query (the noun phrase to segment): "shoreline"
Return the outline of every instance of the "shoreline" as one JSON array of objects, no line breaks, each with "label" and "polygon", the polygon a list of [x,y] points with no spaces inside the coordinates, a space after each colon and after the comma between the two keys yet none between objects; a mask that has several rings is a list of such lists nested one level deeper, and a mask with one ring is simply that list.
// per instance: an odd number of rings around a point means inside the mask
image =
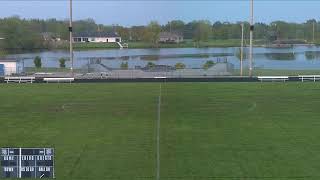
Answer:
[{"label": "shoreline", "polygon": [[[211,46],[201,46],[197,47],[189,46],[174,46],[176,47],[170,46],[152,47],[148,46],[144,47],[136,47],[122,48],[124,49],[156,49],[184,49],[193,48],[197,49],[214,48],[240,48],[240,46],[238,45],[223,45],[225,46],[217,45],[218,46],[213,45]],[[2,55],[4,56],[16,54],[35,53],[39,52],[58,51],[69,51],[69,48],[65,47],[58,47],[60,48],[45,49],[47,48],[40,49],[33,51],[24,51],[10,52],[6,51],[6,54]],[[113,50],[122,49],[118,47],[73,47],[74,51],[81,51],[100,50]],[[252,46],[255,48],[259,48],[278,49],[290,49],[296,46],[294,44],[293,47],[282,48],[270,47],[266,47],[266,45],[256,45]],[[303,45],[297,45],[298,46],[311,46],[309,44],[305,44]],[[318,45],[311,45],[312,47],[316,47],[320,45]],[[244,48],[249,48],[249,46],[244,46]]]},{"label": "shoreline", "polygon": [[[192,48],[196,49],[215,48],[240,48],[240,46],[238,45],[227,45],[223,46],[219,45],[216,46],[214,45],[210,46],[201,46],[197,47],[189,46],[174,46],[176,47],[170,46],[152,47],[148,46],[144,47],[136,47],[122,48],[125,49],[155,49],[153,50],[160,49],[185,49]],[[67,47],[61,47],[57,48],[47,49],[48,48],[38,49],[33,51],[27,50],[29,51],[24,51],[20,50],[15,52],[10,52],[6,51],[6,54],[4,54],[1,56],[0,57],[4,57],[9,55],[20,54],[31,53],[55,51],[69,51],[69,48]],[[118,47],[74,47],[73,50],[76,51],[81,51],[102,50],[113,50],[122,49]],[[293,47],[284,48],[280,48],[266,47],[266,45],[256,45],[252,46],[255,48],[259,48],[278,49],[290,49],[296,46],[294,44]],[[308,44],[304,44],[306,45],[297,45],[298,46],[311,46]],[[311,45],[315,47],[320,46],[318,45]],[[249,46],[244,46],[244,48],[249,48]]]},{"label": "shoreline", "polygon": [[[130,42],[128,48],[122,48],[125,49],[144,49],[148,50],[171,49],[196,49],[219,48],[239,48],[240,50],[240,45],[237,40],[224,41],[220,40],[221,41],[216,41],[202,42],[197,46],[195,46],[189,41],[179,44],[159,44],[158,47],[155,47],[149,43],[141,42]],[[87,51],[102,50],[120,50],[121,48],[115,43],[75,43],[73,47],[74,51],[83,52]],[[69,52],[69,46],[65,44],[63,45],[57,46],[53,48],[42,48],[31,50],[19,50],[13,51],[7,50],[1,50],[0,58],[18,54],[38,53],[47,52],[59,52],[63,51],[65,52]],[[261,44],[261,41],[257,41],[253,46],[253,48],[279,49],[291,49],[299,46],[310,47],[319,47],[320,44],[294,44],[289,47],[275,47],[269,46],[265,44]],[[249,48],[249,46],[245,44],[244,48]]]}]

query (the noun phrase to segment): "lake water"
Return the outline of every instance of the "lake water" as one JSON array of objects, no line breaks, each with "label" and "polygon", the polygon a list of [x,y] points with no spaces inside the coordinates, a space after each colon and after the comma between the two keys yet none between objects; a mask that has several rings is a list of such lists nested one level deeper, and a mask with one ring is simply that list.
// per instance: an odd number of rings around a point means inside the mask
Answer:
[{"label": "lake water", "polygon": [[[151,61],[157,64],[174,66],[176,63],[180,62],[185,64],[187,68],[201,68],[205,62],[209,60],[226,59],[233,64],[235,68],[239,68],[239,60],[235,55],[239,48],[165,48],[163,49],[117,49],[99,50],[77,51],[74,52],[74,62],[76,68],[81,68],[88,67],[88,64],[98,60],[105,65],[112,68],[119,68],[122,62],[128,62],[129,67],[132,68],[136,66],[144,66]],[[312,46],[295,46],[297,47],[283,49],[261,48],[254,48],[254,68],[277,69],[316,69],[320,68],[320,48]],[[35,56],[41,56],[43,67],[59,67],[59,58],[69,58],[69,51],[48,51],[46,52],[16,54],[8,55],[9,58],[15,58],[21,60],[25,67],[34,67],[33,60]],[[315,55],[311,57],[305,55],[310,52]],[[244,66],[247,66],[248,59],[244,61]],[[67,66],[69,66],[69,62],[67,62]]]}]

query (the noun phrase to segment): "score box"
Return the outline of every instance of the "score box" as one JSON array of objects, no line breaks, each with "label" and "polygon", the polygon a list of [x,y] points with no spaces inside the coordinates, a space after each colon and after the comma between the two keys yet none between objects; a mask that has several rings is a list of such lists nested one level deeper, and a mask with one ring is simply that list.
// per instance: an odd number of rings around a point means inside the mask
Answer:
[{"label": "score box", "polygon": [[54,148],[1,148],[0,155],[0,178],[54,178]]}]

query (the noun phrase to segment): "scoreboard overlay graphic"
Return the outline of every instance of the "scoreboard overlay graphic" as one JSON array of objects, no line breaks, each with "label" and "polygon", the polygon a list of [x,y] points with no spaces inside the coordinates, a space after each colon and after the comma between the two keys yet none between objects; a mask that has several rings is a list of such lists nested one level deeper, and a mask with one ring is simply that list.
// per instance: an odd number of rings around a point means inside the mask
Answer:
[{"label": "scoreboard overlay graphic", "polygon": [[54,178],[54,148],[1,148],[0,155],[0,178]]}]

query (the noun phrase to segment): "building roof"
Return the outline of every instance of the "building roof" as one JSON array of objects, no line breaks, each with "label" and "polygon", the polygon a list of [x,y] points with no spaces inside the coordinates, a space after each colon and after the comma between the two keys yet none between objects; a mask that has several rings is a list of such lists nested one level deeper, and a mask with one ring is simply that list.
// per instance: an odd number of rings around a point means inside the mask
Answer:
[{"label": "building roof", "polygon": [[117,33],[113,32],[84,32],[80,33],[75,33],[74,37],[120,37]]},{"label": "building roof", "polygon": [[159,37],[162,38],[166,38],[179,37],[183,37],[181,34],[173,32],[160,32]]}]

